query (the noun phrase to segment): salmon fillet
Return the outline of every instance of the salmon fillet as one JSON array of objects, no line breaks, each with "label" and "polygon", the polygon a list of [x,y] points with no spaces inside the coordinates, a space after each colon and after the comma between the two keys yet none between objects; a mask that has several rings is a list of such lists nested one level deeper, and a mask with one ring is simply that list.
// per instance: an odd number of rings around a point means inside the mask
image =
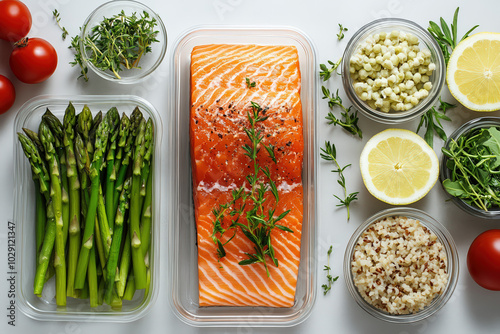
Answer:
[{"label": "salmon fillet", "polygon": [[[224,45],[202,45],[194,48],[191,57],[191,93],[190,138],[194,203],[197,232],[199,289],[199,306],[253,306],[290,307],[294,305],[300,255],[303,209],[302,165],[304,148],[302,110],[300,98],[300,70],[296,48],[290,46]],[[212,238],[214,216],[212,211],[220,205],[227,203],[232,199],[232,191],[247,183],[245,177],[253,171],[250,158],[244,155],[243,144],[251,144],[244,130],[250,127],[246,113],[251,110],[250,102],[256,102],[263,108],[268,119],[257,124],[264,137],[262,144],[275,146],[276,165],[262,148],[257,157],[260,166],[269,168],[271,175],[277,186],[280,199],[276,211],[276,216],[287,210],[292,211],[279,223],[292,229],[293,233],[273,229],[271,236],[272,243],[279,266],[275,266],[268,256],[267,261],[270,276],[268,277],[263,263],[240,266],[239,261],[247,259],[246,253],[254,253],[253,243],[238,229],[234,238],[225,246],[227,256],[218,259],[217,248]],[[271,195],[266,194],[265,212],[276,203]],[[220,237],[222,242],[228,240],[233,234],[233,229]],[[245,77],[256,83],[254,88],[247,87]],[[226,217],[222,224],[226,228],[230,223],[230,219]],[[242,216],[238,222],[248,224]]]}]

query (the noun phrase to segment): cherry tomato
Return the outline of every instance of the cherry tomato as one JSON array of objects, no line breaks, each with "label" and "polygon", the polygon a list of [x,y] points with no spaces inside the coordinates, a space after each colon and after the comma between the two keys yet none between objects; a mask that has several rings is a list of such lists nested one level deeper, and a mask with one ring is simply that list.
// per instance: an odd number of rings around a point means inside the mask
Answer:
[{"label": "cherry tomato", "polygon": [[32,18],[28,7],[22,2],[15,0],[4,0],[0,2],[0,39],[6,40],[11,42],[15,42],[26,36],[30,30],[32,25]]},{"label": "cherry tomato", "polygon": [[2,75],[0,75],[0,114],[4,113],[10,109],[14,103],[16,95],[15,93],[15,89],[13,85],[9,79]]},{"label": "cherry tomato", "polygon": [[9,60],[10,66],[13,72],[18,79],[24,83],[33,84],[42,82],[49,78],[54,72],[57,66],[57,53],[53,46],[45,40],[38,38],[24,38],[24,39],[16,43]]},{"label": "cherry tomato", "polygon": [[467,264],[469,272],[475,282],[484,288],[496,291],[500,291],[500,229],[493,229],[482,233],[473,241],[469,249],[467,257]]}]

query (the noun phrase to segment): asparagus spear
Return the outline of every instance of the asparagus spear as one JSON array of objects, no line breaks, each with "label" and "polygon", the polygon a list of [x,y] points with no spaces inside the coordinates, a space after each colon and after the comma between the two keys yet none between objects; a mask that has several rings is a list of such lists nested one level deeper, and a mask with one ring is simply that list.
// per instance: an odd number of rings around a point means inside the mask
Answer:
[{"label": "asparagus spear", "polygon": [[[124,294],[127,282],[127,277],[128,277],[131,258],[131,249],[130,234],[130,230],[126,233],[125,241],[121,256],[119,268],[119,275],[118,280],[116,283],[116,288],[118,296],[121,298],[125,295]],[[135,290],[135,285],[134,288]]]},{"label": "asparagus spear", "polygon": [[133,146],[137,132],[140,122],[143,117],[139,109],[136,107],[132,113],[130,119],[130,130],[123,148],[121,148],[120,153],[122,156],[121,166],[120,166],[116,182],[115,183],[114,204],[113,209],[116,213],[118,206],[118,202],[119,196],[123,188],[122,188],[128,169],[133,150]]},{"label": "asparagus spear", "polygon": [[59,165],[56,155],[55,142],[56,140],[49,127],[46,121],[42,120],[39,131],[41,141],[45,149],[46,159],[49,165],[51,184],[50,194],[51,196],[56,228],[54,264],[56,272],[56,302],[58,306],[66,306],[66,270],[65,251],[62,210],[62,194]]},{"label": "asparagus spear", "polygon": [[146,288],[147,282],[147,278],[146,267],[144,261],[144,255],[141,246],[140,223],[140,217],[141,213],[140,200],[141,169],[145,152],[145,135],[146,123],[144,119],[141,119],[137,136],[135,140],[134,154],[134,158],[131,195],[130,206],[130,223],[131,243],[132,259],[136,289],[142,289]]},{"label": "asparagus spear", "polygon": [[96,307],[99,305],[98,296],[99,292],[98,287],[97,270],[96,263],[96,259],[95,246],[90,249],[88,269],[87,273],[88,277],[89,293],[89,297],[90,307]]},{"label": "asparagus spear", "polygon": [[[45,232],[47,221],[47,214],[46,207],[50,202],[50,197],[49,193],[50,185],[50,177],[45,163],[40,154],[40,150],[35,143],[22,133],[18,133],[18,138],[21,144],[24,153],[28,159],[31,166],[33,180],[35,184],[36,196],[36,223],[35,227],[36,239],[36,267],[37,271],[45,269],[35,275],[42,278],[38,285],[41,283],[41,287],[43,287],[43,280],[48,266],[43,266],[39,269],[39,264],[43,262],[41,257],[46,233]],[[45,254],[43,258],[48,264],[53,245],[53,241],[48,240],[46,245]],[[37,141],[41,144],[38,139],[38,135],[33,132]],[[50,248],[46,247],[51,244]],[[41,293],[41,288],[38,292]]]},{"label": "asparagus spear", "polygon": [[148,255],[151,238],[151,232],[152,210],[152,175],[153,174],[149,173],[146,189],[146,195],[143,204],[142,214],[141,221],[141,246],[143,254]]},{"label": "asparagus spear", "polygon": [[46,112],[42,117],[52,132],[54,139],[54,146],[56,154],[56,159],[58,160],[61,184],[62,213],[64,244],[65,246],[68,237],[69,225],[69,192],[69,188],[67,174],[67,167],[65,149],[63,139],[64,141],[64,130],[63,125],[59,119],[47,108]]},{"label": "asparagus spear", "polygon": [[121,245],[121,241],[123,229],[123,224],[126,212],[129,206],[130,188],[131,179],[130,178],[125,181],[122,192],[120,196],[120,201],[116,216],[112,243],[106,267],[107,276],[106,283],[105,299],[106,303],[111,304],[113,291],[114,291],[118,260]]},{"label": "asparagus spear", "polygon": [[116,212],[117,211],[113,212],[114,194],[114,184],[116,180],[115,157],[115,155],[118,143],[117,142],[121,131],[122,121],[118,127],[114,128],[110,131],[110,142],[106,159],[107,163],[106,170],[106,183],[105,204],[107,220],[109,225],[109,229],[113,230],[114,218]]},{"label": "asparagus spear", "polygon": [[85,225],[81,249],[80,250],[75,281],[75,288],[80,289],[84,286],[89,259],[89,254],[90,250],[93,246],[93,242],[94,226],[96,214],[100,183],[100,176],[101,168],[105,152],[107,146],[110,123],[110,116],[106,115],[99,124],[96,133],[93,158],[90,168],[91,190],[88,206],[88,210],[85,219]]},{"label": "asparagus spear", "polygon": [[70,102],[66,110],[63,122],[64,132],[63,142],[65,147],[67,170],[67,175],[69,183],[69,240],[68,259],[67,295],[71,297],[75,297],[74,281],[75,277],[78,258],[78,254],[80,247],[80,184],[74,147],[74,127],[76,123],[75,110],[74,106]]},{"label": "asparagus spear", "polygon": [[154,147],[153,138],[154,140],[154,132],[153,123],[151,118],[149,118],[146,124],[145,139],[145,145],[146,149],[143,160],[143,165],[141,169],[141,181],[140,194],[141,198],[140,205],[141,209],[143,206],[143,202],[146,195],[146,186],[150,172],[151,166],[151,160]]}]

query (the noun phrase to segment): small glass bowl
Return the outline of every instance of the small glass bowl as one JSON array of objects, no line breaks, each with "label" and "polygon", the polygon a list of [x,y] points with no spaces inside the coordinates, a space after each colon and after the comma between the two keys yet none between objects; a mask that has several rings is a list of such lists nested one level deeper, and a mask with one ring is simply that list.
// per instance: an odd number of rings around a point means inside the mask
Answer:
[{"label": "small glass bowl", "polygon": [[[473,119],[464,124],[450,135],[444,146],[444,148],[448,149],[452,141],[456,141],[461,136],[473,130],[483,128],[488,128],[494,126],[500,128],[500,117],[482,117]],[[445,189],[444,191],[454,204],[464,211],[476,217],[490,219],[500,219],[500,208],[493,208],[486,211],[465,202],[461,199],[450,195]],[[451,179],[451,172],[447,167],[448,157],[443,154],[441,161],[441,166],[440,180],[442,185],[444,180]]]},{"label": "small glass bowl", "polygon": [[[366,117],[379,122],[387,124],[393,124],[405,122],[418,117],[427,110],[434,105],[440,93],[445,81],[446,71],[446,67],[443,55],[438,44],[434,39],[427,31],[417,24],[409,20],[397,18],[383,18],[371,22],[364,26],[355,33],[350,40],[345,50],[342,60],[342,77],[344,89],[349,99],[356,109],[361,111]],[[418,105],[407,111],[391,111],[387,113],[371,108],[368,104],[359,97],[354,90],[353,83],[349,70],[351,57],[353,56],[361,44],[371,35],[382,32],[390,32],[394,30],[402,31],[415,35],[419,40],[419,46],[427,48],[431,53],[431,61],[437,66],[430,77],[432,86],[428,96],[420,101]]]},{"label": "small glass bowl", "polygon": [[[129,84],[136,83],[144,79],[154,71],[161,63],[166,53],[167,45],[167,35],[165,27],[160,17],[151,9],[140,2],[128,0],[118,0],[105,3],[95,9],[88,17],[85,21],[81,30],[79,45],[83,60],[83,62],[99,76],[105,79],[123,84]],[[118,14],[123,10],[127,16],[136,13],[138,18],[144,11],[148,13],[150,17],[156,19],[157,24],[154,28],[159,31],[156,37],[158,41],[151,44],[152,52],[146,54],[141,58],[139,63],[140,69],[125,69],[117,73],[122,77],[118,79],[111,70],[104,71],[96,67],[89,59],[84,47],[83,41],[91,32],[93,28],[102,22],[103,18],[108,18]]]},{"label": "small glass bowl", "polygon": [[[366,220],[363,224],[358,227],[351,237],[347,246],[344,258],[344,276],[349,292],[361,308],[374,317],[392,323],[410,323],[422,320],[432,315],[442,308],[450,298],[454,291],[458,280],[459,270],[459,261],[457,249],[452,237],[445,227],[438,222],[428,214],[420,210],[408,207],[392,208],[380,211]],[[351,266],[351,262],[354,254],[354,250],[359,238],[366,229],[373,223],[379,220],[391,216],[402,216],[418,220],[425,227],[432,231],[438,238],[444,247],[447,257],[448,281],[443,292],[439,295],[426,307],[422,310],[411,314],[391,314],[375,307],[368,303],[360,294],[354,282]]]}]

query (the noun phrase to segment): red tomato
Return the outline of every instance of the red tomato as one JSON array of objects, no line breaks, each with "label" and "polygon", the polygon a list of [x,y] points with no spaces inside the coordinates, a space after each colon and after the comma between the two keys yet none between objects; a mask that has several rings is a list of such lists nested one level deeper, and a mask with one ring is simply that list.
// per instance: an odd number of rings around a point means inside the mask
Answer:
[{"label": "red tomato", "polygon": [[15,99],[16,96],[14,87],[10,80],[4,76],[0,74],[0,114],[4,113],[10,109],[14,103]]},{"label": "red tomato", "polygon": [[500,229],[493,229],[482,233],[473,241],[469,249],[467,257],[467,265],[470,274],[476,283],[489,290],[500,291]]},{"label": "red tomato", "polygon": [[0,2],[0,39],[6,40],[11,42],[15,42],[26,36],[31,29],[32,19],[30,12],[27,6],[21,2],[16,0],[4,0]]},{"label": "red tomato", "polygon": [[53,46],[45,40],[38,38],[25,38],[16,44],[14,49],[11,54],[9,62],[12,70],[16,77],[21,81],[25,83],[32,84],[39,83],[49,78],[54,72],[57,66],[57,53]]}]

